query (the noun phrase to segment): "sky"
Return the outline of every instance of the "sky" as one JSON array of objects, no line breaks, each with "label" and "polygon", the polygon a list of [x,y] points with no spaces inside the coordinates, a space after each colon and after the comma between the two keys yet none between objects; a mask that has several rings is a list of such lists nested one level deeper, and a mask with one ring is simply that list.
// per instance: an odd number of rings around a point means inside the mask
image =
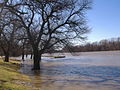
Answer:
[{"label": "sky", "polygon": [[88,40],[86,41],[91,42],[100,41],[100,40],[113,38],[120,37],[120,0],[93,0],[92,7],[92,9],[87,12],[87,14],[88,24],[91,29],[91,31],[88,35]]}]

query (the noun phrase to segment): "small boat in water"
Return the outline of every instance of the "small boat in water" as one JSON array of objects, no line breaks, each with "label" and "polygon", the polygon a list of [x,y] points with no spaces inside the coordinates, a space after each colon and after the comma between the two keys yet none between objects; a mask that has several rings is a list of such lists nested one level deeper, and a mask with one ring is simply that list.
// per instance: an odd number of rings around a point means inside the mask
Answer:
[{"label": "small boat in water", "polygon": [[65,56],[54,56],[54,58],[65,58]]}]

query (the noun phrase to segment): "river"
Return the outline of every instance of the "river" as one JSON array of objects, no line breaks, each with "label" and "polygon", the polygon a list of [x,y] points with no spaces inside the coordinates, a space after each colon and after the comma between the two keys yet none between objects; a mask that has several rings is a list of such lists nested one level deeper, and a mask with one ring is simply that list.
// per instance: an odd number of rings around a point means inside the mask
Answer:
[{"label": "river", "polygon": [[[29,57],[24,61],[22,66],[19,71],[22,73],[29,75],[31,80],[31,85],[35,88],[42,90],[120,90],[120,51],[104,51],[100,52],[83,52],[74,54],[74,56],[69,53],[64,53],[64,54],[66,57],[65,58],[61,58],[45,57],[43,57],[49,54],[44,54],[42,58],[41,66],[41,70],[36,72],[31,70],[33,62],[33,61],[29,59]],[[58,54],[59,55],[64,55],[62,54]],[[56,54],[54,54],[54,55],[58,55]]]}]

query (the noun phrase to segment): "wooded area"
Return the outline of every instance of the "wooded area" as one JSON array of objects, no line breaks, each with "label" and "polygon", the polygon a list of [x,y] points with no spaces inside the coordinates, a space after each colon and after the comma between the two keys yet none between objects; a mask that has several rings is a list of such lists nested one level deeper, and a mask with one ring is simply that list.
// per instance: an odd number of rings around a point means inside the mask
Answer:
[{"label": "wooded area", "polygon": [[[91,0],[0,0],[0,45],[1,49],[3,52],[5,56],[5,61],[9,61],[10,52],[14,50],[13,48],[16,48],[14,52],[17,53],[16,50],[20,52],[20,48],[22,48],[21,51],[23,55],[27,49],[31,53],[33,53],[34,57],[33,56],[34,64],[33,69],[37,70],[38,69],[39,71],[40,67],[41,55],[49,49],[62,47],[74,44],[73,41],[76,40],[83,40],[87,37],[83,35],[87,33],[88,33],[90,29],[89,28],[86,23],[86,19],[85,14],[86,11],[91,8]],[[12,52],[11,55],[13,54]]]},{"label": "wooded area", "polygon": [[120,37],[116,38],[112,38],[107,40],[107,39],[99,41],[100,42],[87,43],[83,45],[79,45],[75,46],[64,47],[62,50],[62,52],[66,52],[70,51],[75,52],[82,52],[95,51],[107,51],[120,50]]}]

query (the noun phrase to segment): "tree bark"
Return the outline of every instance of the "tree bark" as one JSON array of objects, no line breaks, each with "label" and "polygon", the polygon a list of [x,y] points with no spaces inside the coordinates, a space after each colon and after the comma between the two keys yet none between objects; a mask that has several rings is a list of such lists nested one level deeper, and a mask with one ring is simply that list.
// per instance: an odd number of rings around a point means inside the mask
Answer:
[{"label": "tree bark", "polygon": [[25,52],[24,49],[25,41],[23,41],[22,50],[22,60],[24,61]]},{"label": "tree bark", "polygon": [[28,55],[26,52],[26,59]]},{"label": "tree bark", "polygon": [[41,55],[38,51],[39,50],[34,50],[33,55],[34,53],[34,57],[33,61],[34,59],[33,70],[40,70],[40,67]]},{"label": "tree bark", "polygon": [[8,62],[9,62],[9,53],[6,53],[5,56],[5,60],[3,61]]},{"label": "tree bark", "polygon": [[22,53],[22,59],[24,62],[24,50]]},{"label": "tree bark", "polygon": [[33,53],[31,53],[31,55],[30,59],[33,59]]}]

